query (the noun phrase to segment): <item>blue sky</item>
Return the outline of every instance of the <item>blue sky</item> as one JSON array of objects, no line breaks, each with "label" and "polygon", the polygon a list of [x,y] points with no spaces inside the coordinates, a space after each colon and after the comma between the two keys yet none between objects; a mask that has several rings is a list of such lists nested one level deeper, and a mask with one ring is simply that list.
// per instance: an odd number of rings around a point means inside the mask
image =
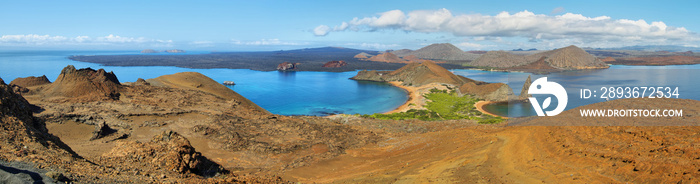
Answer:
[{"label": "blue sky", "polygon": [[364,1],[142,1],[30,1],[0,1],[0,49],[90,49],[113,50],[170,49],[234,51],[239,50],[271,50],[334,46],[378,50],[407,48],[416,49],[431,43],[451,43],[465,50],[490,50],[524,48],[549,49],[572,45],[587,47],[613,47],[635,45],[675,45],[696,46],[700,44],[697,3],[693,1],[583,1],[579,2],[559,1]]}]

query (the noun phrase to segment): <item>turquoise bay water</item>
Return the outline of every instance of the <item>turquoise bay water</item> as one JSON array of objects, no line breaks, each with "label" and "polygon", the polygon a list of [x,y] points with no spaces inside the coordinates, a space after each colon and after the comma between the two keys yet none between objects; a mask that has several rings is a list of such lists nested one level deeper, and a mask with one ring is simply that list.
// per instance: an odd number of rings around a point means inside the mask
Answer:
[{"label": "turquoise bay water", "polygon": [[[242,69],[193,69],[173,67],[150,66],[144,67],[116,67],[73,61],[66,58],[73,55],[141,54],[137,51],[0,51],[0,77],[7,83],[18,77],[37,76],[46,75],[50,81],[54,81],[60,73],[61,69],[68,65],[73,65],[77,68],[83,68],[90,67],[94,69],[103,68],[108,71],[113,71],[121,82],[133,82],[140,78],[148,79],[170,74],[189,71],[202,73],[218,82],[233,81],[238,85],[228,87],[272,113],[287,115],[322,115],[343,113],[348,114],[368,114],[386,112],[394,109],[404,103],[407,99],[406,91],[387,84],[349,80],[357,72],[344,72],[340,73],[326,72],[265,72]],[[199,54],[190,52],[184,54]]]}]

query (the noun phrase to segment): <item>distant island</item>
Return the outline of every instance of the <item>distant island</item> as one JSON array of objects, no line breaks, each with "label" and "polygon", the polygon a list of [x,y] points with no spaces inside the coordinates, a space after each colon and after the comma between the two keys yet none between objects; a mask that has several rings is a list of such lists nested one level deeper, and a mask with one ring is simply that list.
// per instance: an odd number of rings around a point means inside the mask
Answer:
[{"label": "distant island", "polygon": [[[677,65],[700,64],[700,54],[691,51],[679,52],[628,50],[583,49],[573,45],[553,50],[519,49],[503,51],[464,51],[449,43],[435,43],[416,50],[404,49],[397,50],[375,51],[336,47],[307,48],[303,49],[253,52],[215,52],[207,54],[175,55],[106,55],[74,56],[68,57],[73,60],[100,64],[108,66],[173,66],[187,68],[214,68],[247,69],[262,71],[284,70],[289,71],[314,71],[341,72],[361,70],[394,70],[411,63],[420,63],[426,61],[431,61],[447,69],[473,69],[543,73],[571,70],[594,69],[604,69],[612,65]],[[174,49],[161,51],[146,49],[140,53],[184,53],[184,50]],[[285,63],[292,63],[295,67],[279,67]]]},{"label": "distant island", "polygon": [[[161,52],[170,53],[185,53],[186,51],[178,49],[171,49],[169,50],[164,50]],[[151,49],[145,49],[140,52],[142,53],[158,53],[162,51],[158,51]]]}]

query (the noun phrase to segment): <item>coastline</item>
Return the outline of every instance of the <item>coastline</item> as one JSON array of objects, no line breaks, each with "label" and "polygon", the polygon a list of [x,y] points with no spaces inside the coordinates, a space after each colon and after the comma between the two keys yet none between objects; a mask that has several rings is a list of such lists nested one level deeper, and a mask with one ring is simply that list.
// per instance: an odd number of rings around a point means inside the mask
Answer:
[{"label": "coastline", "polygon": [[411,109],[410,104],[414,104],[414,108],[415,106],[416,108],[419,101],[418,98],[421,96],[419,95],[417,87],[413,87],[405,86],[401,85],[401,83],[402,82],[394,81],[387,82],[393,86],[400,88],[407,92],[408,98],[408,100],[404,103],[395,109],[387,112],[382,113],[385,114],[389,114],[407,111]]},{"label": "coastline", "polygon": [[477,101],[479,102],[475,103],[475,108],[479,111],[485,114],[487,114],[496,117],[500,117],[504,119],[508,119],[508,117],[505,117],[493,114],[484,110],[483,107],[484,106],[488,104],[496,103],[498,102],[492,101]]},{"label": "coastline", "polygon": [[406,86],[402,85],[402,82],[395,81],[386,82],[394,86],[402,89],[408,93],[409,99],[405,103],[393,110],[385,112],[381,114],[388,114],[401,112],[405,112],[411,109],[425,109],[424,106],[427,105],[425,98],[423,95],[430,92],[430,88],[431,89],[435,88],[441,90],[448,88],[440,84],[436,83],[432,83],[417,87],[410,86]]}]

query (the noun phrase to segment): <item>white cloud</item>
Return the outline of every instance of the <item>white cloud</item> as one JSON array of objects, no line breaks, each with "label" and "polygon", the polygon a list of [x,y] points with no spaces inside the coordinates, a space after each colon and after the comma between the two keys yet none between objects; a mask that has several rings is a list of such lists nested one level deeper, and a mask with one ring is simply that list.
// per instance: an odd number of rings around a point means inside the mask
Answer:
[{"label": "white cloud", "polygon": [[[552,16],[530,12],[526,10],[516,13],[502,12],[496,15],[466,14],[455,15],[447,9],[421,10],[412,11],[406,14],[399,10],[385,12],[373,17],[355,18],[348,22],[344,22],[332,29],[328,26],[324,25],[317,27],[318,33],[314,31],[317,36],[324,36],[331,32],[346,31],[374,31],[380,29],[397,29],[406,31],[423,33],[440,32],[450,33],[456,36],[474,37],[484,40],[490,37],[501,37],[524,38],[534,42],[548,40],[575,39],[585,43],[590,43],[614,41],[625,42],[667,42],[667,43],[700,41],[698,34],[681,27],[668,26],[664,22],[658,21],[649,23],[643,20],[613,19],[607,16],[589,17],[579,14],[568,13]],[[554,8],[553,13],[560,12],[559,8]]]},{"label": "white cloud", "polygon": [[[314,35],[319,36],[324,36],[328,34],[331,30],[331,28],[329,26],[325,25],[320,25],[313,30],[314,34]],[[347,25],[347,23],[343,22],[344,25]]]},{"label": "white cloud", "polygon": [[[0,44],[20,44],[41,45],[55,43],[65,42],[65,41],[69,40],[69,38],[61,36],[39,35],[33,34],[30,34],[26,35],[3,35],[0,39]],[[83,37],[79,37],[77,38],[81,38]]]},{"label": "white cloud", "polygon": [[394,49],[399,47],[401,45],[395,44],[390,44],[372,43],[348,43],[344,45],[351,47],[355,47],[363,49],[383,50]]},{"label": "white cloud", "polygon": [[56,36],[44,35],[29,34],[25,35],[3,35],[0,39],[0,45],[9,46],[56,46],[67,45],[80,46],[103,45],[141,45],[166,46],[172,46],[173,40],[164,40],[150,39],[142,37],[135,38],[131,37],[123,37],[111,34],[103,37],[97,37],[93,38],[88,36],[80,36],[74,37]]},{"label": "white cloud", "polygon": [[263,39],[256,41],[248,41],[232,40],[232,43],[236,45],[252,45],[256,46],[267,45],[306,45],[309,43],[303,42],[294,42],[282,41],[276,38],[274,39]]}]

